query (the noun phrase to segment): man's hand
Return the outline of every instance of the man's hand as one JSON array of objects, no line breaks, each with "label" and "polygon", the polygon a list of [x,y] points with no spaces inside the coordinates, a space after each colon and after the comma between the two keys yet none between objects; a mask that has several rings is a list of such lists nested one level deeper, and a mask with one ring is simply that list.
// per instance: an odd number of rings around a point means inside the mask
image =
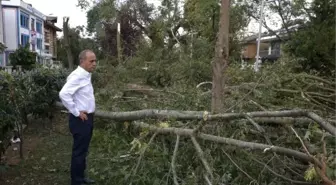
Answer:
[{"label": "man's hand", "polygon": [[79,116],[80,118],[83,122],[88,119],[86,114],[88,113],[84,111],[80,111],[80,115]]}]

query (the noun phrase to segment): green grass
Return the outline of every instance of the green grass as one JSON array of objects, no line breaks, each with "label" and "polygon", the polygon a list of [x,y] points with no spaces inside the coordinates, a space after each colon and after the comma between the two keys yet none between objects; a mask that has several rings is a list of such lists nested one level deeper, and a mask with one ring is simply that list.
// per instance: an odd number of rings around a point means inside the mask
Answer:
[{"label": "green grass", "polygon": [[[132,176],[128,175],[133,172],[139,160],[140,152],[150,139],[152,134],[147,135],[140,134],[141,130],[128,129],[121,123],[115,123],[100,119],[96,119],[94,131],[89,150],[88,163],[87,170],[88,176],[96,180],[96,185],[129,185],[131,181],[133,185],[149,185],[173,184],[170,163],[175,144],[174,137],[169,138],[173,140],[171,143],[167,136],[158,135],[150,146],[146,151],[142,159],[138,169]],[[8,167],[4,172],[0,172],[0,185],[66,185],[70,184],[70,165],[72,142],[72,137],[69,132],[68,125],[67,116],[63,114],[58,116],[51,130],[51,124],[44,124],[50,128],[45,128],[42,124],[36,122],[28,126],[24,133],[24,149],[25,159],[20,161],[17,165]],[[185,146],[190,143],[189,139],[186,143],[181,141],[181,146],[177,162],[180,169],[178,172],[181,177],[184,177],[184,184],[195,184],[195,175],[193,174],[196,167],[201,165],[193,148]],[[141,146],[131,144],[135,137]],[[9,158],[18,156],[6,156]],[[132,146],[136,147],[131,151]]]},{"label": "green grass", "polygon": [[[127,177],[134,168],[139,158],[138,147],[130,153],[131,143],[134,137],[119,124],[107,124],[98,119],[95,123],[95,127],[89,150],[87,174],[92,178],[95,179],[98,185],[127,184],[132,180],[133,184],[140,185],[149,184],[160,184],[167,181],[167,174],[169,170],[169,163],[163,166],[156,164],[155,161],[146,159],[154,157],[158,160],[165,158],[160,149],[148,149],[144,158],[135,176],[129,179]],[[0,170],[0,185],[65,185],[70,184],[70,165],[72,141],[72,137],[69,132],[68,125],[67,116],[61,114],[54,120],[58,122],[53,125],[53,129],[51,129],[51,124],[32,123],[24,132],[24,151],[25,159],[20,161],[16,166],[7,166],[6,170]],[[18,153],[9,152],[6,158],[18,158]],[[143,145],[150,139],[146,137],[141,141]],[[148,169],[151,174],[146,175]],[[152,171],[148,166],[154,168]]]},{"label": "green grass", "polygon": [[[8,166],[6,170],[4,171],[0,180],[0,184],[17,185],[64,185],[69,184],[69,165],[71,154],[71,136],[67,131],[65,127],[66,123],[64,121],[62,125],[58,125],[53,132],[51,129],[45,128],[40,124],[34,123],[27,128],[24,133],[24,151],[25,159],[20,161],[17,166]],[[8,161],[11,158],[17,158],[17,156],[13,156],[9,151]],[[56,124],[62,123],[60,122]]]}]

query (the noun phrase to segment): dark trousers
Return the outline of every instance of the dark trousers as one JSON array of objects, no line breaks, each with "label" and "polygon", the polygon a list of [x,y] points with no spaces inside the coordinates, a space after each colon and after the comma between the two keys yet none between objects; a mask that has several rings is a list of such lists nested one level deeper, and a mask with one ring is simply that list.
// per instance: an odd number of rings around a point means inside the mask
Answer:
[{"label": "dark trousers", "polygon": [[93,128],[93,114],[87,114],[88,118],[88,120],[83,121],[78,117],[73,116],[75,115],[70,114],[69,117],[69,125],[70,131],[73,136],[73,146],[72,150],[71,167],[71,184],[74,185],[79,185],[83,182],[84,178],[84,174],[86,167],[86,159],[90,142],[91,140]]}]

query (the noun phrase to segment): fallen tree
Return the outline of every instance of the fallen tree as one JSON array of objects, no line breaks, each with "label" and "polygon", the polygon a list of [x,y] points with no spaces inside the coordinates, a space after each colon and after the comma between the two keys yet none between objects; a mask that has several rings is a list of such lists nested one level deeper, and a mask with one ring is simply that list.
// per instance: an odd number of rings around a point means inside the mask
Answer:
[{"label": "fallen tree", "polygon": [[[207,124],[213,121],[224,120],[247,119],[262,135],[265,131],[259,124],[255,122],[254,118],[285,118],[295,120],[297,118],[302,120],[302,116],[308,118],[316,122],[325,130],[335,137],[336,133],[336,128],[315,113],[302,110],[268,111],[263,111],[243,113],[227,113],[210,115],[208,112],[194,111],[159,110],[151,109],[149,110],[144,110],[124,112],[110,112],[97,110],[94,116],[119,121],[131,121],[131,125],[137,128],[148,131],[154,134],[148,144],[142,152],[140,158],[142,158],[146,149],[153,139],[157,134],[171,134],[177,136],[176,145],[178,145],[181,136],[186,137],[191,139],[201,161],[206,171],[204,178],[207,184],[212,184],[213,178],[213,174],[212,169],[204,156],[203,151],[200,147],[196,139],[222,144],[231,145],[244,149],[264,151],[262,153],[271,153],[284,155],[290,158],[294,158],[304,162],[312,164],[324,183],[330,185],[335,185],[335,183],[327,177],[326,172],[327,165],[326,160],[327,153],[325,148],[324,135],[322,140],[324,144],[323,154],[319,154],[320,158],[312,155],[308,150],[306,145],[293,127],[289,126],[289,127],[300,141],[304,150],[300,151],[294,149],[277,146],[272,144],[265,134],[265,137],[269,144],[250,142],[209,134],[202,132],[202,128]],[[146,119],[157,119],[161,121],[169,119],[178,120],[198,120],[199,124],[194,129],[152,125],[138,121]],[[309,182],[296,181],[286,178],[284,179],[297,184],[313,184]],[[172,163],[172,167],[174,167],[177,150],[175,145],[174,155]],[[57,101],[56,106],[60,108],[64,108],[62,104]],[[176,180],[176,174],[175,169],[172,170]],[[273,173],[273,171],[265,165],[267,169]],[[173,181],[177,184],[175,180]]]},{"label": "fallen tree", "polygon": [[[98,110],[94,114],[99,117],[113,119],[111,120],[126,121],[132,121],[144,119],[158,119],[162,120],[166,119],[187,120],[202,120],[206,112],[198,111],[186,111],[166,110],[149,109],[145,110],[134,111],[120,112],[110,112]],[[315,113],[302,110],[285,110],[283,111],[261,111],[245,113],[227,113],[219,114],[207,115],[207,120],[225,120],[242,119],[246,119],[246,115],[247,115],[253,118],[279,117],[306,117],[316,122],[324,129],[334,136],[336,136],[336,127],[326,121]],[[56,104],[58,107],[62,107],[61,103],[57,102]]]}]

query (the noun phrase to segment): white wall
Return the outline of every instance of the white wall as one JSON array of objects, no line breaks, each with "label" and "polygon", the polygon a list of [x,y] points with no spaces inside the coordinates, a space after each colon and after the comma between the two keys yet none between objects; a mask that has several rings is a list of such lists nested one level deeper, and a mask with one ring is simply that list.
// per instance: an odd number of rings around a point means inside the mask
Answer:
[{"label": "white wall", "polygon": [[[4,39],[3,34],[3,15],[2,10],[2,6],[0,3],[0,42],[3,43],[3,37]],[[0,0],[1,3],[2,0]]]},{"label": "white wall", "polygon": [[[44,38],[43,40],[44,32],[44,21],[39,17],[37,17],[33,15],[30,16],[30,22],[32,17],[34,20],[35,18],[35,30],[37,29],[36,26],[37,21],[39,20],[42,24],[42,29],[41,33],[36,32],[36,39],[42,39],[42,51],[40,51],[37,47],[37,41],[35,44],[35,49],[36,49],[35,51],[40,55],[44,50],[44,43],[43,45],[44,41],[43,42]],[[31,21],[30,23],[30,30],[32,29],[31,27]],[[29,38],[32,39],[32,37]]]},{"label": "white wall", "polygon": [[16,50],[18,46],[18,27],[17,8],[13,8],[5,7],[3,9],[3,13],[4,31],[4,41],[7,48],[6,50]]},{"label": "white wall", "polygon": [[[31,15],[30,14],[29,21],[29,29],[25,28],[24,28],[20,26],[20,35],[23,34],[29,35],[30,37],[30,42],[32,42],[32,34],[31,21],[32,17],[35,21],[35,32],[36,30],[36,26],[37,18],[35,16]],[[36,40],[37,38],[42,39],[42,49],[44,49],[43,46],[43,35],[44,31],[43,24],[43,20],[42,23],[42,34],[37,32],[36,33]],[[37,42],[35,42],[35,51],[38,53],[40,53],[39,49],[37,49]],[[32,50],[32,45],[30,45],[30,49]],[[42,19],[37,19],[40,20]]]},{"label": "white wall", "polygon": [[[3,5],[3,11],[4,33],[4,42],[7,47],[6,51],[12,51],[17,49],[20,41],[21,43],[21,34],[25,34],[30,36],[30,43],[32,40],[31,18],[35,19],[35,31],[36,29],[36,20],[40,20],[42,24],[42,33],[36,33],[36,38],[42,39],[42,47],[41,52],[37,47],[37,43],[35,43],[35,50],[39,55],[43,55],[44,49],[44,20],[47,18],[41,12],[32,7],[32,5],[20,0],[2,0],[1,4]],[[22,11],[29,16],[29,29],[20,27],[20,12]],[[32,45],[30,45],[30,49],[33,50]],[[15,6],[13,7],[7,7],[9,6]],[[0,36],[1,37],[1,31]]]},{"label": "white wall", "polygon": [[45,19],[45,15],[44,15],[39,11],[36,9],[32,7],[33,6],[23,1],[20,1],[20,5],[19,6],[26,11],[39,18],[43,20]]},{"label": "white wall", "polygon": [[[3,0],[0,0],[0,42],[4,44],[4,39],[3,41],[4,36],[3,34],[4,30],[2,29],[4,29],[3,24],[3,17],[2,8],[1,1]],[[4,66],[5,57],[3,52],[2,54],[1,52],[0,57],[0,66]]]},{"label": "white wall", "polygon": [[42,18],[40,19],[44,19],[45,16],[39,11],[34,8],[29,4],[21,0],[2,0],[2,5],[7,6],[15,6],[20,7],[30,13],[36,16]]},{"label": "white wall", "polygon": [[2,0],[2,5],[15,6],[20,6],[20,1],[22,0]]},{"label": "white wall", "polygon": [[[29,34],[30,36],[30,41],[32,41],[32,34],[31,29],[32,31],[31,24],[31,18],[35,19],[35,30],[36,30],[36,26],[37,20],[40,20],[42,24],[42,31],[43,32],[39,33],[36,32],[36,38],[42,39],[42,50],[39,50],[37,47],[37,42],[35,42],[35,50],[39,55],[43,53],[44,49],[44,43],[43,39],[44,31],[44,21],[46,18],[41,12],[37,10],[27,3],[26,3],[23,1],[21,1],[20,4],[20,9],[25,10],[23,11],[29,13],[29,30],[28,30],[24,28],[20,28],[20,32],[24,34]],[[32,45],[30,45],[30,49],[32,49]]]}]

